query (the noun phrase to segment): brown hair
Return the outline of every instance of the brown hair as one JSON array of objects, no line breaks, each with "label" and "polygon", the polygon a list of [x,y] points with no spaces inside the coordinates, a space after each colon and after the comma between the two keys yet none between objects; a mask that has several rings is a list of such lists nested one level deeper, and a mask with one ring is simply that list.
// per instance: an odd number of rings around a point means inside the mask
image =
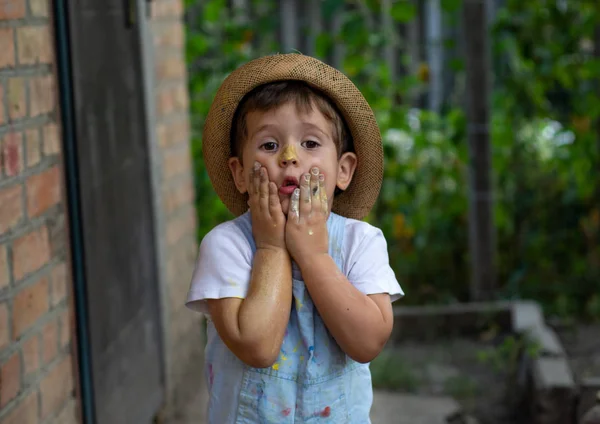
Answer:
[{"label": "brown hair", "polygon": [[246,121],[247,114],[253,111],[267,112],[288,103],[293,102],[300,113],[309,113],[315,105],[318,109],[333,126],[333,138],[337,148],[338,157],[344,153],[353,150],[353,141],[347,125],[338,109],[326,95],[302,81],[289,80],[265,84],[257,87],[248,93],[241,101],[234,115],[231,130],[230,141],[231,157],[241,157],[241,148],[248,135]]}]

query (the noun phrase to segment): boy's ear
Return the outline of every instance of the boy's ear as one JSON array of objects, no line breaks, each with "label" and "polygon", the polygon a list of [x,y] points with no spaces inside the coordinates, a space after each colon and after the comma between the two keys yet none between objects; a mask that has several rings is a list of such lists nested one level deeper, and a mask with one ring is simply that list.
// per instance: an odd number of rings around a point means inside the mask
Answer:
[{"label": "boy's ear", "polygon": [[356,154],[351,152],[345,152],[341,157],[338,162],[338,172],[336,184],[338,188],[342,190],[346,190],[352,180],[354,173],[356,169],[358,160]]},{"label": "boy's ear", "polygon": [[232,174],[236,187],[241,194],[246,193],[247,191],[246,179],[244,177],[244,169],[242,163],[238,157],[233,157],[229,159],[228,164]]}]

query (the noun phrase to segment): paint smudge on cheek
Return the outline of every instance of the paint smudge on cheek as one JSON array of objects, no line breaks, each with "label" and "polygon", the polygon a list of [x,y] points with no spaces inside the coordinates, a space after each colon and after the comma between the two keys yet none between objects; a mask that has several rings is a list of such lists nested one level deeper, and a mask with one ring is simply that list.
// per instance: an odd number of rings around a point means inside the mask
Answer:
[{"label": "paint smudge on cheek", "polygon": [[282,415],[286,417],[290,415],[291,411],[291,408],[286,408],[282,411]]},{"label": "paint smudge on cheek", "polygon": [[321,411],[320,416],[325,418],[330,416],[331,414],[331,408],[328,406]]}]

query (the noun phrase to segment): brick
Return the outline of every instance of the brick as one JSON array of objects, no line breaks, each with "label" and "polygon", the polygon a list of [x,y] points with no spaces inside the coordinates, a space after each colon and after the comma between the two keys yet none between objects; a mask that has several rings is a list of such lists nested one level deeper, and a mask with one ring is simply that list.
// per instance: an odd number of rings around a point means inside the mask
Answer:
[{"label": "brick", "polygon": [[[4,124],[6,121],[4,103],[4,88],[2,84],[0,84],[0,125]],[[0,159],[0,177],[1,179],[2,164]],[[2,144],[0,139],[0,148]],[[1,147],[0,149],[0,157],[1,155]]]},{"label": "brick", "polygon": [[49,7],[50,1],[46,0],[29,0],[30,7],[32,15],[36,17],[49,17]]},{"label": "brick", "polygon": [[185,78],[185,67],[183,59],[178,57],[168,57],[162,59],[158,61],[157,66],[156,73],[158,80],[179,79]]},{"label": "brick", "polygon": [[184,31],[184,26],[178,22],[165,25],[161,25],[161,31],[155,31],[154,39],[154,43],[155,47],[160,48],[171,48],[180,49],[183,47],[185,38]]},{"label": "brick", "polygon": [[8,88],[7,92],[8,102],[8,111],[10,119],[16,119],[24,117],[26,114],[26,86],[24,78],[15,77],[8,80]]},{"label": "brick", "polygon": [[[5,246],[0,245],[0,290],[7,286],[10,281],[10,277],[8,265],[8,254],[7,250]],[[1,223],[1,217],[0,220]]]},{"label": "brick", "polygon": [[189,140],[190,131],[189,130],[189,121],[186,119],[182,119],[173,122],[168,125],[162,125],[157,128],[158,138],[161,147],[166,147],[171,146],[185,142]]},{"label": "brick", "polygon": [[46,227],[42,227],[22,237],[14,242],[13,247],[13,270],[15,279],[20,280],[26,275],[39,269],[50,260],[50,250],[48,232]]},{"label": "brick", "polygon": [[78,424],[79,421],[76,402],[73,400],[67,403],[62,409],[55,421],[56,424]]},{"label": "brick", "polygon": [[15,67],[14,35],[12,28],[0,28],[0,69],[8,67]]},{"label": "brick", "polygon": [[33,117],[51,112],[54,108],[55,104],[54,77],[52,76],[46,76],[42,77],[38,77],[30,79],[30,115]]},{"label": "brick", "polygon": [[187,112],[189,105],[189,101],[187,88],[185,84],[180,84],[174,91],[174,106],[177,111],[183,112]]},{"label": "brick", "polygon": [[18,51],[18,63],[22,65],[45,64],[51,62],[51,46],[50,42],[51,38],[47,26],[36,26],[32,27],[22,27],[17,29]]},{"label": "brick", "polygon": [[61,406],[65,403],[71,392],[73,387],[72,371],[71,366],[71,358],[68,356],[54,367],[49,372],[43,379],[40,384],[41,402],[41,418],[45,419],[50,415],[57,412]]},{"label": "brick", "polygon": [[61,175],[58,166],[57,166],[39,174],[29,177],[26,182],[27,208],[29,216],[33,217],[41,215],[49,208],[58,204],[61,198]]},{"label": "brick", "polygon": [[167,179],[179,174],[188,173],[190,169],[191,162],[189,149],[179,148],[165,151],[163,157],[163,178]]},{"label": "brick", "polygon": [[[0,190],[0,234],[4,233],[8,230],[15,227],[23,219],[22,194],[22,185],[15,185]],[[3,278],[0,274],[0,288],[2,285],[2,280]],[[2,258],[0,258],[0,265],[2,262]],[[1,264],[0,269],[2,269]]]},{"label": "brick", "polygon": [[41,362],[40,359],[40,346],[39,335],[37,334],[24,341],[22,349],[23,353],[24,369],[25,376],[28,376],[36,372],[40,367]]},{"label": "brick", "polygon": [[42,333],[43,341],[43,360],[44,364],[47,364],[53,360],[56,356],[58,352],[59,338],[58,325],[58,321],[54,320],[44,326]]},{"label": "brick", "polygon": [[38,424],[38,409],[37,392],[32,392],[22,400],[7,414],[3,420],[0,420],[1,424]]},{"label": "brick", "polygon": [[9,342],[10,338],[9,329],[10,328],[9,323],[9,314],[6,302],[0,305],[0,349],[6,347]]},{"label": "brick", "polygon": [[21,334],[40,319],[48,310],[48,282],[46,278],[43,278],[34,284],[25,288],[16,294],[13,306],[13,338],[15,339],[21,336]]},{"label": "brick", "polygon": [[0,407],[4,407],[11,400],[17,396],[21,388],[21,360],[18,352],[16,352],[1,366],[0,373]]},{"label": "brick", "polygon": [[174,110],[174,101],[172,89],[166,88],[158,92],[156,96],[157,114],[159,117],[163,117],[173,112]]},{"label": "brick", "polygon": [[60,145],[58,126],[56,123],[50,123],[44,127],[43,132],[44,145],[43,149],[44,151],[44,155],[48,156],[57,154],[61,152]]},{"label": "brick", "polygon": [[4,168],[6,175],[11,177],[19,174],[23,168],[23,151],[22,134],[13,132],[9,132],[4,138],[3,143],[2,155]]},{"label": "brick", "polygon": [[40,144],[40,133],[39,129],[32,129],[26,131],[26,162],[27,167],[31,167],[37,165],[40,161],[41,157]]},{"label": "brick", "polygon": [[164,208],[167,214],[170,214],[181,207],[190,204],[194,199],[194,187],[191,180],[187,180],[183,183],[179,184],[175,187],[167,187],[163,190]]},{"label": "brick", "polygon": [[51,274],[52,286],[52,290],[51,303],[54,308],[56,306],[66,298],[67,292],[67,268],[65,263],[59,263],[53,270]]},{"label": "brick", "polygon": [[59,321],[60,323],[60,345],[61,349],[67,347],[71,340],[71,322],[70,315],[69,311],[64,311],[66,312],[61,313]]},{"label": "brick", "polygon": [[173,217],[171,221],[167,223],[167,232],[166,237],[168,245],[171,246],[175,245],[184,235],[189,234],[193,234],[195,226],[195,208],[190,207],[186,212],[177,217]]},{"label": "brick", "polygon": [[25,0],[10,0],[6,1],[2,0],[4,1],[0,1],[0,20],[8,20],[24,18],[26,10],[25,5]]}]

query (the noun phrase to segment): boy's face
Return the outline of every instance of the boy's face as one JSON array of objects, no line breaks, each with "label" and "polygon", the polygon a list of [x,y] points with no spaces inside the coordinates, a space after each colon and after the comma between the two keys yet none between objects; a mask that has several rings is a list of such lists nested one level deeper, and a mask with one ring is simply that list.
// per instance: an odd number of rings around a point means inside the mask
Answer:
[{"label": "boy's face", "polygon": [[288,103],[267,112],[253,111],[246,116],[247,139],[243,142],[242,161],[235,157],[230,159],[229,165],[238,190],[242,193],[246,193],[251,182],[251,173],[254,163],[258,162],[267,169],[270,182],[274,182],[277,186],[283,212],[287,215],[292,193],[299,185],[302,176],[316,166],[325,178],[325,185],[330,211],[332,206],[336,186],[345,191],[351,181],[358,160],[354,153],[348,152],[339,157],[333,137],[333,124],[314,106],[308,114],[300,114],[293,103]]}]

